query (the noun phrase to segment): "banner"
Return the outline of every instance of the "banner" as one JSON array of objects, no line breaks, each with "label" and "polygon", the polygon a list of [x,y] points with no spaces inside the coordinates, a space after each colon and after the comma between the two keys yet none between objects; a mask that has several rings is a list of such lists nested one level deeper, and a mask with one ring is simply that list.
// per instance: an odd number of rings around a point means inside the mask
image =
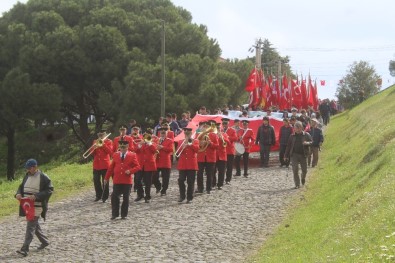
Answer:
[{"label": "banner", "polygon": [[[194,118],[190,121],[187,127],[192,129],[192,133],[194,133],[198,127],[200,122],[211,120],[222,123],[221,118],[230,118],[229,127],[232,127],[234,124],[234,120],[237,119],[241,121],[244,120],[249,120],[249,128],[253,130],[254,134],[254,138],[256,138],[258,127],[263,124],[262,117],[245,118],[241,118],[233,116],[217,115],[202,115],[196,114]],[[276,139],[276,144],[270,149],[273,151],[279,151],[279,133],[280,129],[283,124],[283,122],[281,118],[270,116],[270,124],[274,127]],[[174,141],[178,143],[179,142],[184,140],[184,132],[175,137]],[[260,150],[259,145],[255,145],[255,140],[252,145],[251,152],[259,152]],[[240,127],[242,126],[240,122]]]}]

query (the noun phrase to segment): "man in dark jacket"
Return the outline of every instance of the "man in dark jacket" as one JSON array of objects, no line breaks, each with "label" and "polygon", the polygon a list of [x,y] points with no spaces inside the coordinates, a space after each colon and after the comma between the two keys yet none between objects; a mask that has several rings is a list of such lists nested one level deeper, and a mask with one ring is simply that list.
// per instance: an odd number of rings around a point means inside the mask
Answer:
[{"label": "man in dark jacket", "polygon": [[268,165],[270,153],[271,146],[274,146],[276,141],[275,136],[274,127],[269,124],[269,117],[265,116],[264,118],[263,116],[263,123],[258,129],[256,138],[255,143],[256,145],[260,144],[260,152],[261,166],[264,167],[268,167]]},{"label": "man in dark jacket", "polygon": [[286,166],[287,168],[289,165],[289,160],[285,161],[284,159],[285,151],[287,146],[288,140],[290,136],[293,132],[293,128],[290,126],[288,118],[284,118],[283,121],[284,125],[280,128],[279,135],[280,152],[279,153],[280,167]]},{"label": "man in dark jacket", "polygon": [[[308,131],[312,138],[311,152],[308,157],[308,165],[314,167],[317,165],[318,161],[319,150],[324,140],[323,136],[322,131],[321,129],[317,127],[319,122],[316,118],[312,118],[314,119],[311,119],[311,126],[310,131]],[[311,157],[312,155],[312,159],[311,161]]]},{"label": "man in dark jacket", "polygon": [[302,172],[301,177],[301,182],[304,186],[307,172],[307,158],[309,154],[309,148],[312,143],[312,139],[309,133],[303,131],[303,126],[301,122],[297,121],[294,127],[294,134],[291,135],[288,142],[285,153],[285,160],[287,161],[291,159],[295,185],[295,189],[300,188],[300,178],[298,173],[299,165],[300,164]]},{"label": "man in dark jacket", "polygon": [[[27,221],[25,240],[21,249],[16,252],[23,256],[28,256],[29,247],[35,233],[41,244],[38,248],[40,251],[49,245],[48,238],[44,234],[39,224],[39,219],[40,215],[45,221],[48,205],[48,201],[54,189],[50,180],[49,177],[39,170],[37,166],[37,161],[33,159],[29,159],[25,165],[27,172],[23,180],[16,193],[15,198],[21,201],[24,197],[34,201],[34,212],[35,212],[33,220]],[[20,216],[25,216],[24,209],[20,205]]]}]

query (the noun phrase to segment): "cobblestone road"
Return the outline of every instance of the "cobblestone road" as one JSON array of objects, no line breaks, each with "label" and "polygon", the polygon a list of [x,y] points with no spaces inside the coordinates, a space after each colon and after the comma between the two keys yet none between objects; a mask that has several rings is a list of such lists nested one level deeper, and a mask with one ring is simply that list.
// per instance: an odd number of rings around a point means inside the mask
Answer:
[{"label": "cobblestone road", "polygon": [[[111,208],[109,203],[93,203],[94,194],[91,190],[64,202],[50,203],[47,222],[41,225],[51,241],[50,246],[43,251],[36,251],[39,242],[35,236],[31,246],[29,256],[25,258],[20,257],[14,252],[22,245],[26,222],[15,215],[3,220],[0,226],[1,239],[0,262],[167,262],[242,262],[257,249],[281,221],[286,207],[290,202],[290,197],[299,191],[293,189],[292,171],[284,168],[273,167],[262,169],[255,166],[250,169],[250,178],[238,177],[221,190],[212,191],[210,195],[204,194],[196,196],[192,204],[178,204],[177,171],[173,170],[167,196],[154,195],[151,204],[131,202],[128,220],[110,220]],[[135,192],[130,197],[135,199]]]}]

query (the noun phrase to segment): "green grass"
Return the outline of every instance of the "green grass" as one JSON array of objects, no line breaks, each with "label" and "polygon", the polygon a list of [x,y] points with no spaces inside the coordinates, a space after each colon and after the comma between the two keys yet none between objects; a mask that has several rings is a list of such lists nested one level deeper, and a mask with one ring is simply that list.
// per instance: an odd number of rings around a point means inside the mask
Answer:
[{"label": "green grass", "polygon": [[366,101],[352,110],[343,113],[333,118],[326,132],[325,137],[324,149],[321,153],[320,160],[318,167],[308,172],[308,189],[302,192],[294,202],[288,217],[283,221],[275,233],[249,261],[254,262],[395,262],[395,139],[395,87],[391,87]]},{"label": "green grass", "polygon": [[[73,164],[61,165],[52,169],[53,165],[48,165],[39,168],[50,177],[53,183],[55,190],[51,198],[50,202],[58,201],[71,196],[76,193],[91,187],[93,187],[92,178],[92,164],[91,163],[83,165]],[[18,176],[16,181],[10,182],[4,180],[0,182],[0,219],[12,214],[18,214],[18,203],[14,197],[16,191],[22,180],[22,176]]]}]

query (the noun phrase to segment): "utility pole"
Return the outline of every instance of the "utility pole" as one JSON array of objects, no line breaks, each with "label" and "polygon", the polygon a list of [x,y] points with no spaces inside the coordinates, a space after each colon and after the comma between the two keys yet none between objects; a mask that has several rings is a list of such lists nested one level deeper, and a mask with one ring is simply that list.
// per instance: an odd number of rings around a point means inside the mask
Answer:
[{"label": "utility pole", "polygon": [[162,28],[161,47],[161,58],[162,76],[162,84],[161,103],[161,116],[164,117],[165,115],[165,93],[166,87],[165,68],[165,22],[166,21],[162,20]]},{"label": "utility pole", "polygon": [[261,47],[263,43],[261,39],[260,39],[256,41],[255,50],[256,48],[256,67],[258,70],[261,69],[261,57],[262,47]]}]

